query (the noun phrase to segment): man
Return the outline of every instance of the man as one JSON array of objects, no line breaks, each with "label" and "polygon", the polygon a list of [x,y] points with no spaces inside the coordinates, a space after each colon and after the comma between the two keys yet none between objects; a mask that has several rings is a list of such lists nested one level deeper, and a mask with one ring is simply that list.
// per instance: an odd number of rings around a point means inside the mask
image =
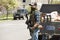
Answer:
[{"label": "man", "polygon": [[[39,28],[42,28],[42,26],[40,25],[40,12],[37,10],[37,4],[35,3],[34,5],[31,5],[32,6],[32,10],[31,11],[32,14],[34,14],[35,17],[34,18],[33,20],[32,23],[34,23],[34,25],[32,27],[29,28],[34,32],[31,34],[32,35],[32,40],[38,40],[38,34],[40,30]],[[41,26],[38,28],[39,25]],[[35,22],[33,22],[33,21],[35,21]],[[32,16],[31,17],[33,18]],[[35,20],[34,20],[35,19]]]}]

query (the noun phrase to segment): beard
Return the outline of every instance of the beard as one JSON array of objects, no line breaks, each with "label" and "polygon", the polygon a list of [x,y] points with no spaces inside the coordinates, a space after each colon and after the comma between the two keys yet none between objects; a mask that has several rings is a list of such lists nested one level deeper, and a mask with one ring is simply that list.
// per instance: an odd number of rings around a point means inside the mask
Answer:
[{"label": "beard", "polygon": [[37,9],[35,8],[30,9],[33,11],[34,11]]}]

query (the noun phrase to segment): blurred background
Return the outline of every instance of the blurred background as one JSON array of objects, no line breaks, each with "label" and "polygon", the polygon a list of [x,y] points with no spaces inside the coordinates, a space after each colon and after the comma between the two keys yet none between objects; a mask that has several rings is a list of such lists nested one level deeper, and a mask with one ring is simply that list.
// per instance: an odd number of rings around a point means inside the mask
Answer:
[{"label": "blurred background", "polygon": [[24,8],[28,10],[29,13],[30,9],[29,4],[32,3],[36,2],[38,5],[38,10],[40,10],[42,4],[60,4],[60,0],[0,0],[0,20],[8,20],[6,19],[11,20],[13,20],[13,14],[17,12],[18,9],[20,9]]}]

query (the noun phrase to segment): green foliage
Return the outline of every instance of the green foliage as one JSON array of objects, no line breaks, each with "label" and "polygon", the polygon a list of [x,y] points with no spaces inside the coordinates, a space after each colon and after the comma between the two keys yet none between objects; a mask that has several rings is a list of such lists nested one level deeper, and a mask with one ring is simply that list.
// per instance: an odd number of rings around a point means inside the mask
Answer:
[{"label": "green foliage", "polygon": [[19,2],[16,0],[0,0],[0,5],[4,6],[7,10],[9,10],[15,8],[19,6]]},{"label": "green foliage", "polygon": [[28,5],[25,7],[28,11],[29,13],[31,10],[31,6]]},{"label": "green foliage", "polygon": [[60,0],[53,0],[52,3],[53,4],[60,4]]},{"label": "green foliage", "polygon": [[[13,14],[11,13],[9,14],[8,15],[8,19],[12,20],[13,18]],[[2,14],[1,16],[0,14],[0,19],[6,19],[6,14]]]}]

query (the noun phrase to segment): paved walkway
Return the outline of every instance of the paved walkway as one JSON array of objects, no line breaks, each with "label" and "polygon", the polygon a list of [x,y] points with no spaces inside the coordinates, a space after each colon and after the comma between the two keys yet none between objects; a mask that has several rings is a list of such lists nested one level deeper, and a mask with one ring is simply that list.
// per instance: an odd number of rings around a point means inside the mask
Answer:
[{"label": "paved walkway", "polygon": [[25,20],[17,20],[13,21],[9,21],[1,22],[0,25],[0,40],[28,40],[30,38],[29,31],[27,28],[26,23],[25,25]]}]

